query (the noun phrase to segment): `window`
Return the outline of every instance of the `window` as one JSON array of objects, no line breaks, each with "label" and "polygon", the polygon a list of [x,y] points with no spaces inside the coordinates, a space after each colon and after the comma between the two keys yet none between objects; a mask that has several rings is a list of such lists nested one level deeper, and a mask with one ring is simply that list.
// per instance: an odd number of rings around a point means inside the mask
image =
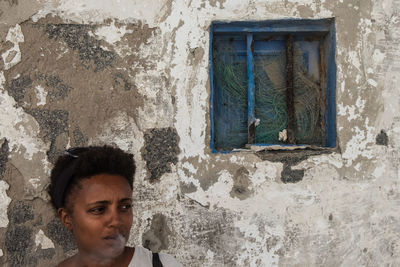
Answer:
[{"label": "window", "polygon": [[211,147],[214,152],[223,152],[252,147],[252,145],[282,147],[286,146],[323,148],[336,146],[336,118],[335,95],[336,79],[334,19],[314,20],[297,20],[293,19],[257,22],[213,22],[210,28],[210,82],[211,86],[210,103],[211,135]]}]

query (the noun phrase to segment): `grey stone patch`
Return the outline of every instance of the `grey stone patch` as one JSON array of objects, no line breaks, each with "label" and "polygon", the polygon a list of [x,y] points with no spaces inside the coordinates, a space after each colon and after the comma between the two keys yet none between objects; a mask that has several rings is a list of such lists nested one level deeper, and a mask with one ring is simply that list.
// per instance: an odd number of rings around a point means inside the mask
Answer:
[{"label": "grey stone patch", "polygon": [[296,183],[302,180],[304,176],[304,171],[303,169],[299,170],[292,170],[291,165],[287,164],[284,163],[282,172],[281,173],[281,181],[284,183]]},{"label": "grey stone patch", "polygon": [[113,86],[116,87],[120,87],[124,88],[125,91],[130,91],[132,87],[132,85],[127,77],[125,76],[121,73],[115,73],[114,75],[113,82]]},{"label": "grey stone patch", "polygon": [[12,79],[10,84],[8,84],[7,89],[10,95],[14,98],[17,103],[20,103],[23,99],[26,93],[26,90],[32,86],[32,80],[29,75],[24,75],[24,74],[19,77],[15,79]]},{"label": "grey stone patch", "polygon": [[178,155],[180,151],[179,146],[179,138],[175,128],[169,127],[171,128],[162,128],[158,129],[156,128],[146,131],[144,135],[145,143],[145,149],[143,157],[146,162],[146,168],[150,171],[151,175],[150,180],[153,181],[161,177],[165,173],[171,173],[171,168],[170,164],[176,164],[178,161]]},{"label": "grey stone patch", "polygon": [[9,209],[9,213],[10,223],[13,224],[21,224],[34,219],[34,215],[33,208],[32,206],[23,201],[19,201]]},{"label": "grey stone patch", "polygon": [[88,141],[88,137],[84,135],[81,131],[79,127],[75,127],[75,128],[73,132],[73,137],[75,145],[76,146],[82,146],[86,145]]},{"label": "grey stone patch", "polygon": [[44,259],[52,259],[55,255],[55,250],[54,248],[50,248],[48,249],[42,249],[38,250],[35,252],[37,256],[38,257]]},{"label": "grey stone patch", "polygon": [[5,240],[5,249],[7,253],[7,258],[10,266],[32,266],[32,257],[29,257],[28,252],[33,251],[34,243],[32,237],[33,233],[32,229],[25,226],[15,226],[11,225],[6,233]]},{"label": "grey stone patch", "polygon": [[245,168],[244,167],[240,167],[236,172],[233,178],[234,183],[231,191],[230,194],[232,197],[236,197],[240,199],[241,200],[243,200],[247,198],[251,195],[251,190],[249,190],[250,180],[248,176],[249,175],[249,171]]},{"label": "grey stone patch", "polygon": [[384,130],[380,130],[382,131],[376,136],[376,143],[377,145],[381,145],[388,146],[388,142],[389,140],[387,135],[385,131]]},{"label": "grey stone patch", "polygon": [[39,124],[41,129],[41,131],[45,140],[50,141],[54,139],[59,135],[64,132],[68,132],[68,112],[63,110],[52,110],[32,109],[28,109],[27,112],[34,117]]},{"label": "grey stone patch", "polygon": [[6,169],[6,165],[8,161],[9,151],[9,147],[8,145],[9,143],[7,139],[4,139],[3,143],[1,144],[0,151],[0,180],[2,180],[4,176]]},{"label": "grey stone patch", "polygon": [[[205,208],[198,203],[192,200],[185,204],[188,209],[187,213],[188,213],[192,216],[187,216],[181,219],[187,226],[187,228],[183,234],[187,238],[191,238],[197,246],[208,249],[215,252],[219,252],[223,251],[223,253],[216,253],[214,257],[215,266],[237,266],[238,251],[241,251],[244,237],[240,230],[234,227],[234,219],[233,214],[229,213],[222,209],[219,209],[211,211]],[[191,255],[191,256],[195,262],[201,262],[201,258],[199,258],[195,255]],[[249,266],[244,262],[241,266]],[[231,240],[234,235],[235,239]]]},{"label": "grey stone patch", "polygon": [[287,183],[294,183],[298,182],[302,180],[304,176],[304,170],[292,170],[291,167],[296,165],[302,161],[305,160],[311,156],[326,154],[340,151],[337,148],[333,149],[320,149],[322,150],[314,149],[310,149],[286,150],[275,150],[273,151],[269,150],[265,150],[254,153],[263,160],[266,160],[274,162],[279,162],[283,163],[283,169],[281,173],[281,178],[282,182]]},{"label": "grey stone patch", "polygon": [[168,237],[171,233],[170,229],[169,229],[167,224],[166,217],[162,214],[155,214],[152,219],[151,227],[147,232],[143,234],[142,238],[143,242],[142,246],[154,252],[158,252],[164,249],[168,249]]},{"label": "grey stone patch", "polygon": [[297,225],[286,229],[285,230],[285,237],[283,241],[283,250],[287,252],[288,251],[295,249],[296,249],[301,241],[300,242],[301,231],[300,229]]},{"label": "grey stone patch", "polygon": [[54,241],[63,248],[64,252],[67,252],[76,249],[76,247],[72,233],[62,224],[58,218],[56,218],[47,224],[46,229],[47,235],[50,239]]},{"label": "grey stone patch", "polygon": [[183,183],[185,182],[180,182],[180,187],[182,194],[189,194],[197,191],[197,187],[191,182],[189,184]]},{"label": "grey stone patch", "polygon": [[56,138],[60,135],[64,133],[68,133],[68,120],[69,112],[62,110],[53,110],[31,109],[27,109],[26,112],[33,116],[39,124],[41,130],[41,134],[45,140],[51,142],[49,151],[47,153],[50,162],[54,163],[58,156],[63,153],[64,149],[59,149],[56,144]]},{"label": "grey stone patch", "polygon": [[67,44],[69,48],[78,52],[81,59],[88,69],[90,66],[90,62],[93,61],[95,65],[95,72],[101,71],[107,67],[111,66],[116,57],[115,53],[108,51],[104,50],[101,46],[101,42],[93,37],[89,36],[89,31],[95,30],[95,27],[90,25],[76,24],[48,24],[45,26],[45,30],[48,35],[50,39],[61,40]]},{"label": "grey stone patch", "polygon": [[44,81],[46,86],[52,89],[48,92],[50,98],[50,102],[55,102],[53,101],[61,100],[67,97],[72,88],[72,87],[64,83],[58,75],[57,75],[38,73],[37,75],[37,79],[41,81]]}]

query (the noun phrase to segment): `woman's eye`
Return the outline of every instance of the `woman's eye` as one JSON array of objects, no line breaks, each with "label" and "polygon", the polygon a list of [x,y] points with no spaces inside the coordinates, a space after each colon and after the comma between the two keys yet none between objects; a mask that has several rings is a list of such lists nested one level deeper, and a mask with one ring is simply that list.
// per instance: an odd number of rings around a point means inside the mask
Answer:
[{"label": "woman's eye", "polygon": [[96,215],[104,213],[105,209],[105,207],[94,207],[96,208],[91,208],[89,211],[89,213],[95,214]]},{"label": "woman's eye", "polygon": [[120,209],[124,211],[127,211],[131,209],[132,208],[132,204],[124,204],[120,206]]}]

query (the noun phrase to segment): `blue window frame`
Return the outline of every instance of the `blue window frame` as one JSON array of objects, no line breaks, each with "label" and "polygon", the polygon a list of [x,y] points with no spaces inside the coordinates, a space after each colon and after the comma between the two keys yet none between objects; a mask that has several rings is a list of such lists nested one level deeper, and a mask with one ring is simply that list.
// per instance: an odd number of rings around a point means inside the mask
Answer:
[{"label": "blue window frame", "polygon": [[211,149],[215,152],[227,152],[237,149],[246,148],[250,145],[269,146],[308,146],[320,148],[336,146],[336,116],[335,93],[336,89],[335,36],[334,19],[310,20],[291,19],[255,22],[212,22],[210,29],[210,91]]}]

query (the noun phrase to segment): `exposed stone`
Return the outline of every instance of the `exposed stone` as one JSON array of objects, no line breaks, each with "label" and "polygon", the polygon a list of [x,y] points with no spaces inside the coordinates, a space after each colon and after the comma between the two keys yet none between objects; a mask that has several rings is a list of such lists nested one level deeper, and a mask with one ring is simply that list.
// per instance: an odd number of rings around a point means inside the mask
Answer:
[{"label": "exposed stone", "polygon": [[104,50],[101,46],[101,42],[93,37],[89,36],[88,32],[94,29],[94,27],[89,25],[75,24],[47,24],[45,30],[49,37],[49,38],[64,41],[70,48],[79,52],[80,58],[83,62],[89,69],[90,65],[90,61],[94,62],[95,66],[95,71],[102,71],[105,67],[111,66],[116,56],[113,52],[108,51]]},{"label": "exposed stone", "polygon": [[72,87],[64,83],[58,75],[46,74],[38,73],[36,78],[40,81],[45,81],[46,86],[47,86],[52,89],[50,90],[49,91],[50,101],[52,102],[54,101],[61,100],[68,96],[68,93],[71,91]]},{"label": "exposed stone", "polygon": [[152,219],[152,223],[150,229],[145,233],[144,233],[142,238],[144,247],[149,249],[154,252],[158,252],[163,249],[168,249],[168,237],[171,233],[170,229],[169,229],[167,224],[166,217],[162,214],[155,214]]},{"label": "exposed stone", "polygon": [[74,131],[73,132],[73,137],[75,145],[76,146],[84,146],[88,141],[88,137],[84,135],[81,131],[79,127],[75,127]]},{"label": "exposed stone", "polygon": [[52,259],[54,257],[55,253],[55,249],[54,248],[51,248],[47,249],[43,249],[37,250],[36,254],[38,258],[39,257],[45,259]]},{"label": "exposed stone", "polygon": [[114,74],[114,81],[113,83],[114,87],[121,86],[123,87],[125,91],[127,91],[131,90],[132,86],[132,84],[128,81],[130,80],[121,73],[119,72]]},{"label": "exposed stone", "polygon": [[376,143],[377,145],[381,145],[388,146],[388,142],[389,140],[387,135],[385,131],[386,130],[381,130],[381,131],[376,137]]},{"label": "exposed stone", "polygon": [[8,254],[7,257],[10,264],[9,266],[29,266],[29,256],[27,252],[32,251],[34,246],[34,241],[33,243],[32,237],[33,231],[29,228],[25,226],[15,226],[11,225],[6,233],[5,240],[5,248]]},{"label": "exposed stone", "polygon": [[33,208],[31,205],[24,201],[17,201],[17,203],[10,208],[9,212],[9,216],[11,224],[21,224],[34,219],[34,215]]},{"label": "exposed stone", "polygon": [[171,168],[170,164],[176,164],[178,161],[178,155],[180,151],[178,141],[179,143],[179,138],[177,133],[174,128],[165,128],[157,129],[155,128],[148,131],[144,134],[145,144],[145,151],[143,156],[146,162],[147,169],[150,171],[151,175],[150,180],[154,181],[159,178],[165,173],[171,172]]},{"label": "exposed stone", "polygon": [[76,249],[76,247],[72,233],[62,224],[58,218],[54,218],[50,223],[48,223],[46,227],[49,238],[54,241],[63,248],[64,252],[67,252]]},{"label": "exposed stone", "polygon": [[294,183],[298,182],[302,180],[304,176],[304,170],[292,170],[291,165],[285,164],[284,163],[283,169],[281,173],[281,179],[283,183]]},{"label": "exposed stone", "polygon": [[236,172],[233,178],[234,184],[230,193],[230,196],[239,198],[241,200],[248,198],[250,196],[251,192],[249,189],[250,181],[249,177],[249,172],[246,168],[242,167],[241,166]]},{"label": "exposed stone", "polygon": [[181,191],[183,194],[187,194],[191,193],[196,192],[197,189],[196,186],[192,183],[187,184],[182,182],[180,184]]},{"label": "exposed stone", "polygon": [[41,133],[45,139],[49,141],[53,140],[60,134],[68,131],[68,112],[63,110],[49,110],[35,109],[27,110],[27,112],[33,116],[39,124],[41,131]]},{"label": "exposed stone", "polygon": [[68,112],[63,110],[49,110],[35,109],[31,109],[26,111],[33,116],[39,124],[41,130],[41,134],[45,140],[51,142],[50,149],[47,154],[50,162],[55,162],[56,158],[64,151],[64,148],[59,148],[56,143],[56,139],[60,134],[68,132]]},{"label": "exposed stone", "polygon": [[8,141],[9,140],[5,139],[4,140],[1,145],[0,150],[0,180],[3,179],[4,174],[6,169],[6,165],[8,161],[9,150]]},{"label": "exposed stone", "polygon": [[32,80],[29,75],[24,75],[24,74],[19,77],[12,80],[11,79],[11,83],[7,86],[7,89],[10,95],[14,98],[17,103],[20,103],[23,99],[25,95],[27,89],[32,86]]},{"label": "exposed stone", "polygon": [[324,154],[331,153],[339,149],[322,150],[312,149],[301,149],[297,150],[279,150],[273,151],[269,150],[265,150],[257,152],[256,155],[260,157],[261,159],[270,161],[275,162],[283,162],[283,169],[281,173],[281,178],[282,182],[287,183],[294,183],[298,182],[302,180],[304,176],[304,170],[292,170],[292,166],[296,165],[302,161],[307,159],[308,157],[318,155]]}]

